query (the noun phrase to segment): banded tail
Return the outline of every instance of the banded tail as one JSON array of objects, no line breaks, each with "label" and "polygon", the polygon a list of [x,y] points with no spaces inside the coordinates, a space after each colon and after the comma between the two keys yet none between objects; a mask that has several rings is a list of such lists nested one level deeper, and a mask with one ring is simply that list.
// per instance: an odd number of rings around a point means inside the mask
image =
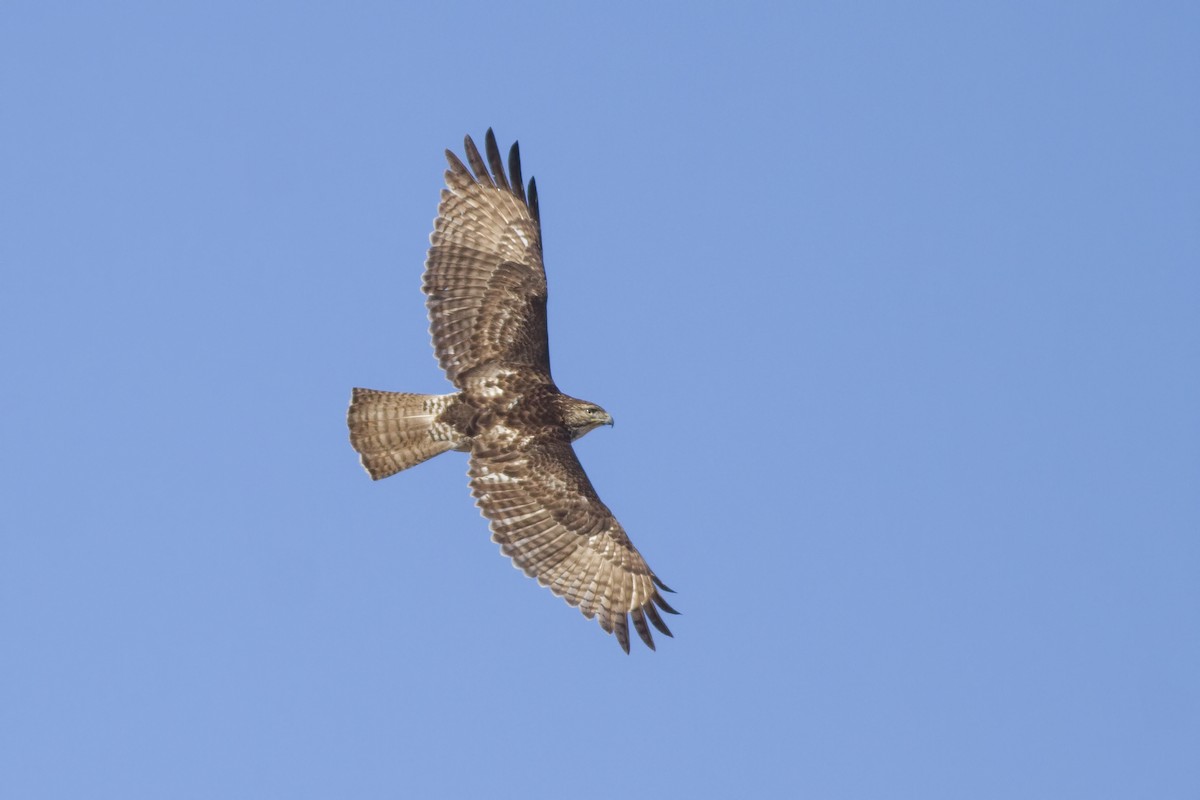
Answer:
[{"label": "banded tail", "polygon": [[374,480],[385,478],[449,450],[464,446],[468,443],[449,423],[439,421],[439,417],[454,400],[456,395],[432,395],[392,392],[354,388],[347,418],[352,446],[361,456],[362,465]]}]

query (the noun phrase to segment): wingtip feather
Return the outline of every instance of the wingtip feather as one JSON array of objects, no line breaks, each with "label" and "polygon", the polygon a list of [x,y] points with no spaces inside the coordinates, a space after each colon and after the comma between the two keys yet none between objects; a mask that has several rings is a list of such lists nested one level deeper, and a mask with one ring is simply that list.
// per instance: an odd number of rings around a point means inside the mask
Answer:
[{"label": "wingtip feather", "polygon": [[656,650],[655,644],[644,614],[641,608],[634,608],[630,613],[635,629],[642,640],[652,651]]},{"label": "wingtip feather", "polygon": [[666,625],[657,611],[653,603],[647,603],[643,608],[648,619],[660,632],[669,637],[674,638],[672,633]]},{"label": "wingtip feather", "polygon": [[464,139],[464,147],[468,161],[475,176],[476,181],[482,184],[493,186],[495,185],[481,156],[472,138],[468,134]]},{"label": "wingtip feather", "polygon": [[467,167],[457,155],[450,149],[444,150],[447,161],[451,168],[447,173],[447,179],[455,175],[463,176],[470,178],[471,174]]},{"label": "wingtip feather", "polygon": [[538,224],[540,233],[540,212],[536,179],[531,177],[528,186],[528,206],[533,218]]},{"label": "wingtip feather", "polygon": [[504,166],[493,130],[489,128],[485,136],[485,148],[494,183],[500,188],[509,189],[509,184],[505,173]]},{"label": "wingtip feather", "polygon": [[523,181],[520,159],[519,142],[515,141],[510,149],[508,160],[509,167],[510,189],[522,202],[528,204]]},{"label": "wingtip feather", "polygon": [[658,605],[662,610],[674,615],[678,615],[681,613],[674,609],[656,592],[652,597],[654,603]]},{"label": "wingtip feather", "polygon": [[628,621],[625,614],[620,614],[617,618],[613,620],[613,631],[617,638],[618,642],[626,654],[630,654],[630,643],[628,631]]}]

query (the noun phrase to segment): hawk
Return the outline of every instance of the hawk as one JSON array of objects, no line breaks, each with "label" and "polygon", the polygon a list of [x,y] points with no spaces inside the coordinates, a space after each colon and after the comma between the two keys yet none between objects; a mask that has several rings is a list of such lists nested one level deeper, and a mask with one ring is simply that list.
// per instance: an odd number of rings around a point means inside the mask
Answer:
[{"label": "hawk", "polygon": [[467,165],[447,149],[448,167],[422,279],[436,359],[457,392],[435,396],[354,388],[348,414],[350,441],[372,479],[382,479],[449,450],[468,452],[470,489],[501,550],[520,569],[614,635],[625,652],[629,653],[629,618],[643,643],[655,649],[650,627],[672,636],[658,611],[676,614],[658,591],[671,591],[651,570],[611,511],[598,497],[571,444],[597,427],[613,424],[612,417],[598,405],[563,394],[552,380],[548,348],[546,283],[536,182],[523,185],[518,144],[511,145],[507,174],[491,128],[485,138],[486,163],[469,135],[464,142]]}]

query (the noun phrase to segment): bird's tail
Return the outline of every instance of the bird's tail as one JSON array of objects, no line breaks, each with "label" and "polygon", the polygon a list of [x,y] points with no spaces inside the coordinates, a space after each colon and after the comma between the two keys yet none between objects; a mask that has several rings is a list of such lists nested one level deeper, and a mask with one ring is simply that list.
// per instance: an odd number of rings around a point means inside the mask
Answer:
[{"label": "bird's tail", "polygon": [[448,423],[438,421],[439,416],[454,400],[456,395],[431,395],[391,392],[354,388],[347,418],[352,446],[361,456],[361,464],[375,481],[387,477],[446,451],[464,446],[467,442]]}]

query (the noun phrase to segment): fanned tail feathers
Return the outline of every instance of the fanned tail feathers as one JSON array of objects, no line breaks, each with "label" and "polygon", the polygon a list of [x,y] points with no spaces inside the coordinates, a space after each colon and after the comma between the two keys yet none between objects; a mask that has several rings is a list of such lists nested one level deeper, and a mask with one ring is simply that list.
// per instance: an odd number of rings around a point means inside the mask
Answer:
[{"label": "fanned tail feathers", "polygon": [[455,399],[455,395],[432,395],[392,392],[354,388],[347,418],[352,446],[360,455],[362,464],[373,480],[382,479],[449,450],[462,446],[465,442],[448,423],[438,422],[439,416]]}]

